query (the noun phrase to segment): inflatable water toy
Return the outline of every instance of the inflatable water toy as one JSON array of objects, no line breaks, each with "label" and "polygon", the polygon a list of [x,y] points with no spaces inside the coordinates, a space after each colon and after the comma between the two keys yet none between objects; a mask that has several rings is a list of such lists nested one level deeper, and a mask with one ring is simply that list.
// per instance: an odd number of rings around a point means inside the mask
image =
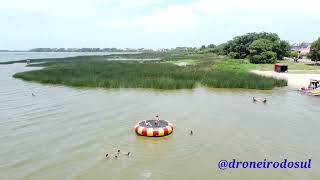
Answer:
[{"label": "inflatable water toy", "polygon": [[145,121],[138,122],[134,127],[136,133],[141,136],[156,137],[166,136],[172,133],[173,131],[173,125],[169,122],[165,120],[143,120]]}]

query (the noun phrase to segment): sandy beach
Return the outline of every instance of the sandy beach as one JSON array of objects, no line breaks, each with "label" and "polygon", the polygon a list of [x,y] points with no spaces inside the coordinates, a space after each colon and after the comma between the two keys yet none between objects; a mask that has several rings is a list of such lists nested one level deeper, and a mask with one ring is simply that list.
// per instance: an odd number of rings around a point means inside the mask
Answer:
[{"label": "sandy beach", "polygon": [[309,85],[310,79],[320,79],[320,74],[297,74],[283,73],[279,73],[272,71],[268,71],[252,70],[253,73],[265,76],[273,77],[281,79],[287,79],[288,81],[288,87],[294,89],[299,89],[304,86],[306,87]]}]

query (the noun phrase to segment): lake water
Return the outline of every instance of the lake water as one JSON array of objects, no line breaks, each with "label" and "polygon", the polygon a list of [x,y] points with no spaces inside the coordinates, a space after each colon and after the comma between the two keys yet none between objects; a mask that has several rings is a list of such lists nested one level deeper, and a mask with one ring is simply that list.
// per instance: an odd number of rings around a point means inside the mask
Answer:
[{"label": "lake water", "polygon": [[66,57],[83,56],[98,55],[102,55],[117,54],[117,52],[111,52],[113,53],[107,52],[0,52],[0,62],[12,61],[29,59],[33,59],[50,58],[61,58]]},{"label": "lake water", "polygon": [[[61,86],[43,85],[11,78],[14,73],[32,69],[20,64],[12,65],[0,65],[0,179],[12,180],[17,179],[98,179],[127,180],[150,179],[154,180],[199,179],[240,179],[247,180],[252,179],[267,180],[274,179],[307,180],[311,179],[318,180],[320,176],[320,145],[319,141],[320,133],[320,119],[319,98],[302,95],[294,91],[290,91],[286,88],[269,91],[212,89],[200,88],[189,90],[180,90],[168,91],[137,89],[80,89]],[[305,161],[312,158],[312,169],[228,169],[223,171],[218,169],[217,164],[221,159],[231,160],[235,158],[244,161],[262,161],[266,159],[276,161],[286,159],[294,161]],[[172,135],[161,138],[152,138],[140,137],[135,134],[133,127],[137,121],[153,117],[155,113],[159,113],[162,119],[170,120],[174,124],[175,129]],[[253,103],[251,97],[255,95],[262,98],[267,97],[269,102],[265,105],[261,103]],[[113,158],[117,148],[124,152],[131,151],[131,156],[120,155],[118,159]],[[188,135],[191,128],[194,132],[193,136]],[[112,157],[105,158],[106,152]]]}]

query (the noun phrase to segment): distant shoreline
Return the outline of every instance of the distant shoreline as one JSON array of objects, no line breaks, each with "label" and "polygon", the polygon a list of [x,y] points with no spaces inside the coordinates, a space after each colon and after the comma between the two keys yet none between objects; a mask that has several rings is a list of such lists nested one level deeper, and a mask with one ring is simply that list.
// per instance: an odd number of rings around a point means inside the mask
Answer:
[{"label": "distant shoreline", "polygon": [[[73,57],[92,56],[103,56],[125,54],[138,54],[142,52],[32,52],[26,51],[28,52],[22,51],[11,51],[9,52],[0,52],[1,53],[6,54],[21,55],[28,54],[28,53],[32,55],[33,54],[40,54],[38,55],[44,54],[41,56],[34,56],[26,57],[22,56],[21,58],[15,58],[3,61],[0,60],[0,65],[3,64],[3,65],[8,64],[21,63],[25,63],[28,61],[26,60],[31,60],[32,62],[36,62],[49,61],[53,59],[55,60],[58,59],[68,58]],[[54,56],[52,55],[56,53],[59,55],[60,54],[65,54],[65,56]],[[2,59],[6,59],[6,57],[2,57]],[[14,54],[16,53],[22,53],[20,54]],[[48,56],[46,56],[44,55],[48,54]],[[69,54],[74,54],[72,55]],[[1,59],[1,55],[0,57]]]},{"label": "distant shoreline", "polygon": [[0,50],[0,52],[23,52],[38,53],[64,53],[62,52],[69,53],[78,53],[76,52],[80,53],[84,52],[89,53],[104,53],[102,52],[110,53],[114,53],[118,52],[120,53],[125,52],[123,53],[128,52],[142,52],[140,51],[125,51],[121,50],[117,51],[38,51],[22,50]]},{"label": "distant shoreline", "polygon": [[35,49],[23,50],[15,50],[1,49],[0,52],[110,52],[108,53],[117,52],[152,52],[155,50],[143,48],[33,48]]},{"label": "distant shoreline", "polygon": [[2,52],[28,52],[30,51],[20,50],[0,50],[0,54]]}]

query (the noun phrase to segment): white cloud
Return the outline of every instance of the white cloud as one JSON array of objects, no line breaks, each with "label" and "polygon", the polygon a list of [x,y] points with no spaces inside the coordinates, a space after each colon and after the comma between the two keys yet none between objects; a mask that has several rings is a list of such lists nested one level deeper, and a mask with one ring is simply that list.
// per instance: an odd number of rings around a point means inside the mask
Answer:
[{"label": "white cloud", "polygon": [[193,11],[193,9],[182,6],[171,6],[169,7],[164,9],[160,9],[154,10],[150,16],[144,16],[138,17],[133,21],[139,25],[143,26],[147,32],[158,33],[175,33],[181,31],[189,31],[195,28],[197,22],[201,20],[197,13]]},{"label": "white cloud", "polygon": [[[230,39],[234,36],[253,31],[261,31],[276,32],[284,39],[293,41],[312,40],[319,36],[320,22],[320,0],[197,0],[187,3],[175,3],[171,0],[143,0],[137,1],[129,0],[16,0],[0,0],[0,19],[3,23],[0,27],[4,32],[0,35],[0,39],[7,39],[12,44],[20,44],[21,37],[26,36],[39,44],[43,43],[38,35],[60,38],[58,42],[62,42],[65,46],[69,46],[70,39],[77,45],[77,39],[85,39],[92,44],[96,42],[108,47],[108,42],[113,42],[122,46],[151,47],[172,47],[178,45],[198,45],[210,43],[221,43]],[[30,25],[27,30],[21,30],[22,25]],[[43,46],[50,46],[50,41],[46,41],[47,45]]]},{"label": "white cloud", "polygon": [[0,10],[5,11],[10,13],[11,12],[16,15],[20,14],[25,15],[40,14],[46,16],[52,16],[67,17],[74,16],[72,17],[79,16],[88,16],[88,15],[92,16],[96,15],[95,10],[100,1],[95,1],[89,2],[91,1],[75,0],[10,0],[8,1],[1,2]]},{"label": "white cloud", "polygon": [[150,6],[164,3],[164,0],[141,0],[137,1],[129,0],[0,0],[0,10],[15,11],[15,13],[41,13],[49,15],[65,16],[84,15],[103,15],[115,9],[120,10],[120,9],[124,11],[131,9],[138,9],[145,8]]},{"label": "white cloud", "polygon": [[[295,25],[298,26],[311,19],[316,20],[315,24],[320,22],[320,11],[315,10],[320,6],[320,2],[315,0],[311,0],[303,2],[298,0],[270,0],[266,1],[250,0],[245,0],[241,1],[237,0],[226,0],[222,1],[210,0],[197,0],[199,1],[184,5],[174,5],[154,10],[148,15],[131,18],[128,22],[143,27],[146,33],[151,33],[159,35],[167,35],[167,33],[176,33],[176,36],[184,36],[187,32],[196,34],[201,37],[204,33],[224,33],[222,32],[228,33],[232,36],[252,31],[267,31],[280,33],[280,35],[286,35],[288,31],[292,31],[292,34],[301,34],[303,33],[294,31]],[[221,41],[227,40],[226,38]]]}]

